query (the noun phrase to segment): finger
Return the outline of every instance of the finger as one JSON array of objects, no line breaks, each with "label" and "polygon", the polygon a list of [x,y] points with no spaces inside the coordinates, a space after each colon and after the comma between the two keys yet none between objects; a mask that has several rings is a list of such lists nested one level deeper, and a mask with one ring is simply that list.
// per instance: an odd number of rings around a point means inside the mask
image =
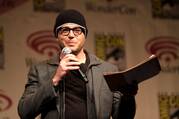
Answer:
[{"label": "finger", "polygon": [[69,55],[64,56],[63,60],[68,61],[74,61],[78,62],[78,60],[75,55],[71,54],[67,54]]},{"label": "finger", "polygon": [[78,66],[82,63],[74,61],[69,61],[71,62],[66,63],[66,66]]},{"label": "finger", "polygon": [[67,64],[59,67],[59,71],[65,72],[65,73],[71,70],[81,69],[80,68],[80,67],[81,66],[72,64],[68,65]]},{"label": "finger", "polygon": [[75,70],[79,69],[81,67],[77,66],[68,66],[67,68],[66,66],[66,71]]}]

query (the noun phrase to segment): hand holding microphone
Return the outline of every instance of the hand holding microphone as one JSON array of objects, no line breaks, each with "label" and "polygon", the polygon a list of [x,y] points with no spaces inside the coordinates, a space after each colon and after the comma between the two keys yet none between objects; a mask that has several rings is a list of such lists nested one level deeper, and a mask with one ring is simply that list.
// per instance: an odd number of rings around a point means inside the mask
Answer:
[{"label": "hand holding microphone", "polygon": [[[81,63],[79,63],[77,58],[75,57],[74,58],[76,59],[72,59],[69,61],[73,64],[69,64],[71,65],[74,66],[69,69],[70,70],[78,70],[78,71],[82,77],[85,82],[88,82],[86,75],[81,71],[80,66]],[[63,48],[61,53],[61,57],[69,55],[70,57],[70,54],[73,56],[76,56],[72,54],[71,53],[72,53],[71,49],[67,47],[66,47],[64,48]],[[78,64],[73,63],[75,62],[78,62]],[[73,58],[73,57],[72,57],[72,58]]]},{"label": "hand holding microphone", "polygon": [[71,70],[77,70],[83,78],[86,83],[87,81],[86,75],[80,70],[80,64],[81,64],[78,60],[74,54],[72,54],[72,52],[70,48],[66,47],[64,47],[61,52],[60,57],[60,62],[55,75],[53,79],[52,78],[54,85],[58,85],[58,83],[67,72]]},{"label": "hand holding microphone", "polygon": [[72,55],[72,52],[70,48],[66,47],[64,47],[61,52],[60,56],[60,60],[61,60],[59,65],[63,68],[62,69],[66,71],[79,69],[80,67],[79,68],[80,62],[79,61],[73,53]]}]

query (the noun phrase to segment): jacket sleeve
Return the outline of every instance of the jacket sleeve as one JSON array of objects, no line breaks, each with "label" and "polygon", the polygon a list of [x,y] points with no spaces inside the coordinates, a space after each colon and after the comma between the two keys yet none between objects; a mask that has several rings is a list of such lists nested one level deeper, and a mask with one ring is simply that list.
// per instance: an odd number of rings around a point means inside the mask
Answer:
[{"label": "jacket sleeve", "polygon": [[118,119],[134,119],[136,110],[135,96],[132,96],[126,95],[121,98],[121,102],[119,110]]},{"label": "jacket sleeve", "polygon": [[19,101],[18,108],[18,113],[21,119],[33,119],[38,115],[39,115],[42,110],[44,110],[44,106],[45,108],[53,99],[54,101],[56,96],[57,98],[57,95],[53,87],[52,82],[51,80],[47,79],[44,80],[40,79],[36,66],[32,66],[34,67],[31,67],[29,72],[28,75],[28,80],[25,86],[25,89],[23,94]]},{"label": "jacket sleeve", "polygon": [[114,92],[113,101],[112,111],[112,115],[113,119],[134,119],[136,110],[135,95],[123,95],[122,93],[118,92]]},{"label": "jacket sleeve", "polygon": [[113,119],[134,119],[135,114],[136,110],[135,95],[137,94],[138,88],[138,84],[134,82],[133,84],[128,84],[123,87],[120,88],[120,91],[113,92],[113,100],[112,111],[112,115]]}]

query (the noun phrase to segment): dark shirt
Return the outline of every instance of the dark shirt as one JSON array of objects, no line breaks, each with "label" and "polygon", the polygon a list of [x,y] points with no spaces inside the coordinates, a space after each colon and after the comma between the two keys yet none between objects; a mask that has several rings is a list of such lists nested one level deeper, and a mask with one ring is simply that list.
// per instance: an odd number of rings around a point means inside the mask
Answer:
[{"label": "dark shirt", "polygon": [[[87,119],[87,105],[86,83],[82,78],[82,77],[78,71],[76,70],[75,70],[68,72],[68,73],[65,78],[65,119]],[[82,72],[86,73],[87,67],[89,63],[89,59],[88,57],[86,63],[81,65],[82,68],[80,68]]]}]

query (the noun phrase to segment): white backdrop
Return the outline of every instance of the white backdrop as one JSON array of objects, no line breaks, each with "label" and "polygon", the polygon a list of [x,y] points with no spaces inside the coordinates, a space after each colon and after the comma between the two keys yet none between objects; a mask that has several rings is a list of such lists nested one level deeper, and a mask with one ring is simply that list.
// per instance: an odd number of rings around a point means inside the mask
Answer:
[{"label": "white backdrop", "polygon": [[[164,69],[168,68],[168,71],[163,71],[158,75],[140,84],[138,92],[136,96],[137,109],[135,119],[160,119],[164,114],[169,115],[165,110],[169,109],[167,107],[159,105],[159,94],[165,94],[164,99],[167,99],[173,95],[178,96],[179,94],[179,58],[178,60],[179,54],[179,20],[168,18],[154,18],[152,15],[152,1],[146,0],[133,1],[129,0],[115,0],[111,1],[103,0],[74,0],[76,1],[68,0],[61,0],[61,4],[59,6],[62,8],[72,8],[80,10],[86,16],[89,32],[85,47],[91,52],[95,54],[95,40],[94,33],[119,33],[124,34],[126,59],[127,65],[126,67],[130,67],[140,62],[146,58],[152,53],[158,54],[160,50],[165,54],[159,59]],[[38,34],[43,36],[44,31],[52,31],[55,17],[58,14],[54,12],[34,11],[32,0],[28,0],[20,5],[18,5],[14,8],[7,10],[0,14],[0,25],[3,29],[3,49],[4,63],[4,68],[0,70],[0,119],[18,119],[17,108],[18,101],[23,91],[26,80],[26,76],[30,64],[45,59],[49,57],[45,54],[43,54],[36,51],[31,47],[27,46],[27,38],[34,33],[42,31]],[[157,45],[161,45],[163,40],[167,39],[167,43],[171,44],[171,40],[176,42],[171,46],[175,48],[171,53],[162,50],[166,49],[170,50],[170,47],[156,47],[148,42],[154,38],[161,41]],[[179,108],[179,97],[172,101],[176,102],[175,108]],[[163,115],[160,115],[160,109],[165,111]],[[177,57],[173,59],[173,52]],[[168,57],[171,61],[164,60]],[[153,50],[153,46],[158,48]],[[54,0],[48,0],[49,2]],[[3,6],[1,2],[0,5]],[[146,48],[148,46],[148,51]]]}]

